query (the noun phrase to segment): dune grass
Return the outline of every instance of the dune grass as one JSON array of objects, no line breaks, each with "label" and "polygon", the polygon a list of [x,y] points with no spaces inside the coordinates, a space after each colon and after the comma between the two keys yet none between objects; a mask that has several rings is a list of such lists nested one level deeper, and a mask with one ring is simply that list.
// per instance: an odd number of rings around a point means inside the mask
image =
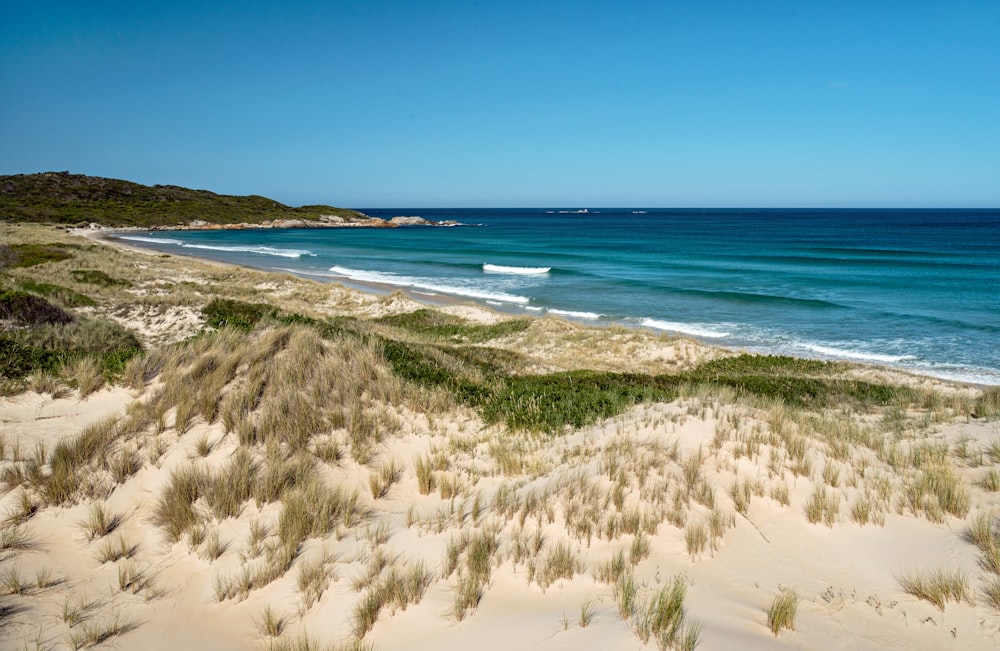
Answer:
[{"label": "dune grass", "polygon": [[954,569],[938,569],[924,572],[912,571],[900,577],[899,582],[901,587],[904,591],[930,603],[943,612],[948,601],[975,603],[970,587],[967,573]]},{"label": "dune grass", "polygon": [[80,525],[88,539],[92,540],[103,537],[112,532],[119,527],[122,522],[122,516],[118,514],[114,514],[108,511],[103,504],[98,502],[91,505],[87,519],[83,521]]},{"label": "dune grass", "polygon": [[781,629],[794,630],[800,596],[794,590],[788,589],[783,589],[776,595],[767,609],[767,625],[776,638]]}]

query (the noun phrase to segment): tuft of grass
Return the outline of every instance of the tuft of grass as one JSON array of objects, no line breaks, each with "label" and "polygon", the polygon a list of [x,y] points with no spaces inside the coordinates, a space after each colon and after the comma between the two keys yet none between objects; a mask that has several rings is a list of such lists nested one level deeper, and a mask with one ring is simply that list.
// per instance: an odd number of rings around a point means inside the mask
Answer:
[{"label": "tuft of grass", "polygon": [[210,562],[215,561],[225,553],[229,547],[229,543],[221,541],[219,533],[217,529],[213,529],[208,535],[203,548],[199,555]]},{"label": "tuft of grass", "polygon": [[767,624],[773,634],[777,637],[781,629],[786,628],[784,629],[795,630],[795,622],[799,600],[798,594],[793,590],[783,588],[779,594],[775,596],[767,610]]},{"label": "tuft of grass", "polygon": [[561,541],[555,545],[550,547],[543,560],[540,571],[536,575],[543,590],[559,579],[572,579],[573,575],[580,570],[580,564],[568,542]]},{"label": "tuft of grass", "polygon": [[592,622],[595,615],[595,601],[592,599],[588,599],[581,603],[579,611],[579,624],[581,628],[587,628]]},{"label": "tuft of grass", "polygon": [[84,596],[79,599],[73,599],[67,596],[64,600],[59,618],[71,628],[76,626],[83,622],[98,605],[97,601]]},{"label": "tuft of grass", "polygon": [[308,538],[325,536],[335,529],[341,523],[349,524],[354,522],[359,513],[359,501],[357,493],[349,492],[338,486],[331,489],[316,479],[302,487],[298,487],[286,493],[283,499],[284,507],[279,517],[277,533],[280,543],[290,550],[297,547]]},{"label": "tuft of grass", "polygon": [[914,514],[923,515],[933,522],[943,522],[946,513],[963,519],[967,514],[971,503],[971,495],[956,471],[950,464],[933,462],[917,470],[904,485],[904,500]]},{"label": "tuft of grass", "polygon": [[939,609],[943,611],[948,601],[961,602],[963,599],[972,605],[973,599],[969,586],[967,574],[957,569],[944,569],[940,568],[926,573],[911,572],[902,576],[899,580],[900,586],[904,591],[930,603]]},{"label": "tuft of grass", "polygon": [[821,484],[816,486],[806,505],[806,515],[809,522],[814,524],[821,521],[830,527],[832,527],[839,512],[839,498],[836,494],[828,493],[826,485]]},{"label": "tuft of grass", "polygon": [[306,611],[314,605],[319,600],[326,588],[332,575],[332,570],[330,566],[331,559],[326,555],[313,562],[304,562],[300,564],[297,579],[297,586],[302,602],[302,611]]},{"label": "tuft of grass", "polygon": [[730,491],[730,495],[733,500],[735,510],[743,515],[747,514],[750,503],[752,487],[751,482],[747,480],[741,481],[737,478],[734,482]]},{"label": "tuft of grass", "polygon": [[127,591],[135,594],[150,586],[150,580],[145,570],[139,567],[137,563],[131,560],[127,560],[118,567],[118,587],[123,592]]},{"label": "tuft of grass", "polygon": [[618,606],[618,610],[620,618],[627,619],[631,617],[636,611],[639,587],[634,576],[631,571],[627,571],[620,574],[614,584],[613,589],[613,596]]},{"label": "tuft of grass", "polygon": [[996,492],[1000,491],[1000,471],[995,466],[986,471],[977,483],[981,487],[985,490],[992,492]]},{"label": "tuft of grass", "polygon": [[634,612],[635,619],[633,626],[638,637],[644,644],[652,637],[660,650],[675,649],[694,649],[698,644],[701,628],[700,623],[687,621],[684,603],[687,588],[685,579],[681,576],[675,576],[656,592],[636,605]]},{"label": "tuft of grass", "polygon": [[395,460],[391,460],[381,464],[369,475],[368,482],[370,491],[374,499],[379,499],[387,495],[393,484],[399,481],[402,474],[403,469],[401,464]]},{"label": "tuft of grass", "polygon": [[132,558],[138,551],[138,544],[130,543],[124,536],[119,534],[116,538],[105,540],[99,548],[96,556],[98,561],[103,564],[120,560]]},{"label": "tuft of grass", "polygon": [[261,635],[274,638],[280,636],[284,630],[287,623],[286,618],[277,614],[269,603],[265,607],[260,616],[260,620],[256,622],[258,630]]},{"label": "tuft of grass", "polygon": [[200,521],[193,505],[202,492],[205,482],[203,473],[193,466],[173,470],[167,485],[156,502],[154,510],[154,522],[165,530],[170,541],[175,542],[181,539],[185,532]]},{"label": "tuft of grass", "polygon": [[414,460],[414,467],[417,478],[419,492],[423,495],[428,495],[434,488],[434,483],[433,466],[430,457],[425,455]]},{"label": "tuft of grass", "polygon": [[96,360],[91,357],[83,357],[74,364],[71,371],[76,383],[81,398],[87,397],[102,387],[105,380],[102,372]]},{"label": "tuft of grass", "polygon": [[689,522],[685,529],[685,538],[687,550],[692,557],[696,557],[705,551],[708,545],[709,539],[708,530],[703,522]]},{"label": "tuft of grass", "polygon": [[383,609],[388,606],[403,610],[410,604],[419,602],[434,576],[419,562],[404,570],[398,569],[395,565],[391,565],[383,577],[369,586],[355,607],[353,615],[353,631],[356,638],[360,640],[371,630]]},{"label": "tuft of grass", "polygon": [[122,520],[120,515],[110,513],[102,503],[98,502],[91,505],[87,519],[80,524],[88,539],[92,540],[103,537],[112,532],[121,524]]},{"label": "tuft of grass", "polygon": [[994,576],[987,579],[983,587],[983,593],[986,600],[995,610],[1000,611],[1000,576]]},{"label": "tuft of grass", "polygon": [[0,588],[2,588],[4,594],[15,595],[24,595],[28,593],[31,587],[30,583],[22,579],[19,569],[15,567],[8,567],[0,577]]},{"label": "tuft of grass", "polygon": [[70,633],[67,641],[71,649],[75,651],[85,648],[93,647],[101,644],[112,638],[122,635],[137,628],[138,624],[134,622],[122,619],[120,615],[116,614],[97,622],[85,622],[76,630]]},{"label": "tuft of grass", "polygon": [[983,555],[982,562],[984,568],[993,573],[1000,574],[1000,520],[989,513],[980,512],[973,520],[967,532],[967,537],[979,548]]},{"label": "tuft of grass", "polygon": [[244,504],[253,497],[259,476],[259,466],[246,448],[240,448],[233,455],[227,464],[209,478],[204,478],[201,490],[214,516],[221,520],[230,517],[237,517],[241,512]]},{"label": "tuft of grass", "polygon": [[26,550],[32,548],[33,544],[29,538],[24,527],[15,523],[11,523],[0,528],[0,550]]}]

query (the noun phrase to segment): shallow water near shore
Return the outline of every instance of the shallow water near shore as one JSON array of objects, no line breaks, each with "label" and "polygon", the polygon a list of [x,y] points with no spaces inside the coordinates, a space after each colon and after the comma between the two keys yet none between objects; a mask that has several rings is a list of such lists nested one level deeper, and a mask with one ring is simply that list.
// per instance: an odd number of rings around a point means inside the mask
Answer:
[{"label": "shallow water near shore", "polygon": [[943,378],[1000,385],[1000,210],[749,210],[553,209],[463,209],[363,210],[373,216],[419,215],[430,220],[457,220],[469,226],[446,228],[408,227],[393,229],[292,229],[118,234],[131,244],[267,269],[281,269],[319,279],[378,283],[408,288],[419,294],[465,298],[529,314],[553,314],[586,321],[614,322],[686,334],[715,344],[761,352],[885,364]]}]

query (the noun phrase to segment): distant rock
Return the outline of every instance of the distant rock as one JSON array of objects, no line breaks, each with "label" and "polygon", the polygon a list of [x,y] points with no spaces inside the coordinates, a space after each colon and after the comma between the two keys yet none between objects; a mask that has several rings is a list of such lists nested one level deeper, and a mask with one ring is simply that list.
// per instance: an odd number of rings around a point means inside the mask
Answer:
[{"label": "distant rock", "polygon": [[399,226],[425,225],[429,224],[427,220],[419,216],[396,216],[391,219],[389,223]]}]

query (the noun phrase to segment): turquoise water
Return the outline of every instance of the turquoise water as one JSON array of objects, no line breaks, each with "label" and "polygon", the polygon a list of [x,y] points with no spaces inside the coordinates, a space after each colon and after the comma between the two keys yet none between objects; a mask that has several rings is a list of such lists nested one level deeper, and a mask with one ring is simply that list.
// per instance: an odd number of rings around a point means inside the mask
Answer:
[{"label": "turquoise water", "polygon": [[287,270],[317,278],[388,283],[428,295],[448,294],[531,314],[549,313],[590,322],[616,322],[691,335],[711,343],[762,352],[887,364],[941,377],[1000,385],[1000,211],[816,210],[743,210],[525,209],[399,210],[364,210],[372,216],[420,215],[428,219],[455,219],[471,226],[446,228],[207,231],[121,235],[136,244],[263,268]]}]

